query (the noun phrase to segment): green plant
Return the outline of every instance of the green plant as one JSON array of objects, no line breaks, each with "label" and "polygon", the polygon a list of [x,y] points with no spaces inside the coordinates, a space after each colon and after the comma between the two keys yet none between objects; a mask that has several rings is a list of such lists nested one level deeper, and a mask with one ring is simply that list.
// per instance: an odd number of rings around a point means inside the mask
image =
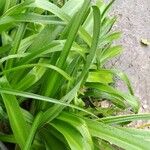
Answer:
[{"label": "green plant", "polygon": [[[149,146],[148,141],[150,137],[150,132],[148,131],[123,127],[121,126],[133,120],[142,119],[150,119],[150,114],[140,115],[136,114],[139,108],[139,103],[133,92],[131,85],[126,75],[120,71],[113,69],[106,69],[104,66],[107,61],[121,53],[122,50],[121,46],[114,46],[112,42],[120,37],[120,32],[111,32],[111,29],[117,18],[108,17],[107,12],[114,0],[107,4],[99,0],[94,4],[89,0],[50,1],[46,0],[26,0],[20,2],[16,0],[0,0],[0,32],[1,42],[0,53],[1,57],[0,61],[1,65],[0,91],[1,95],[0,102],[0,140],[4,144],[9,143],[13,143],[14,149],[19,149],[28,150],[32,149],[61,150],[67,149],[78,150],[115,149],[113,145],[129,150],[149,150]],[[128,93],[117,90],[113,85],[115,75],[122,79],[129,89]],[[108,108],[102,108],[94,104],[94,101],[100,102],[105,99],[109,100],[112,105]],[[128,116],[115,116],[118,112],[130,109],[133,114]]]}]

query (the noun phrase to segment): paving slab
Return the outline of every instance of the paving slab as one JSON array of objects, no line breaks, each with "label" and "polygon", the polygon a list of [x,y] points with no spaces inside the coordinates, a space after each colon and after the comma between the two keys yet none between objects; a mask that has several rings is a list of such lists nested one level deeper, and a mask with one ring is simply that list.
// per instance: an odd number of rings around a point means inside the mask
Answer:
[{"label": "paving slab", "polygon": [[[142,105],[141,110],[143,112],[150,112],[150,46],[143,46],[141,43],[141,39],[150,39],[150,0],[116,0],[116,1],[111,12],[111,14],[116,15],[118,18],[117,25],[115,26],[115,30],[121,30],[123,34],[121,39],[119,43],[124,46],[124,51],[122,55],[112,62],[112,65],[115,65],[115,67],[119,68],[127,73],[133,85],[135,91],[135,95],[139,97],[140,100]],[[124,88],[120,83],[120,88]]]}]

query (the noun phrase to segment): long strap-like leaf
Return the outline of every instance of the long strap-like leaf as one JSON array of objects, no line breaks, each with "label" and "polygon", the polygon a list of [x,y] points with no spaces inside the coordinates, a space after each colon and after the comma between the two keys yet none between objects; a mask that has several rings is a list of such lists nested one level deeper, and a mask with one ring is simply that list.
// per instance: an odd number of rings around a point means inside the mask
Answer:
[{"label": "long strap-like leaf", "polygon": [[[76,84],[72,90],[63,97],[60,101],[64,102],[69,103],[72,101],[80,87],[90,67],[95,55],[97,47],[98,40],[100,28],[100,12],[98,8],[99,7],[94,6],[93,8],[94,22],[94,28],[93,32],[94,31],[93,35],[92,46],[91,46],[89,55],[87,56],[87,60],[83,70],[79,79],[78,78]],[[59,115],[64,108],[64,106],[54,105],[53,107],[48,109],[43,115],[43,119],[42,122],[45,123],[45,122],[53,120],[53,119]]]},{"label": "long strap-like leaf", "polygon": [[[10,123],[12,130],[14,134],[16,140],[20,147],[23,148],[28,135],[28,129],[27,124],[22,113],[19,105],[15,96],[7,94],[1,93],[2,98],[6,108]],[[6,78],[4,77],[3,76],[0,80],[0,87],[4,88],[9,87],[9,84]]]}]

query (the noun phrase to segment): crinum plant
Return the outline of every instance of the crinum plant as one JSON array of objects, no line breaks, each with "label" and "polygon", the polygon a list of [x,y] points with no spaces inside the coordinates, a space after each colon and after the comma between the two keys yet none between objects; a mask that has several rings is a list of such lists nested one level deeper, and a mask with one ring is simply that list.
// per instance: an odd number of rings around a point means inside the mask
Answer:
[{"label": "crinum plant", "polygon": [[[33,149],[38,150],[63,150],[67,149],[76,150],[94,150],[115,149],[115,146],[129,150],[149,150],[149,145],[147,141],[150,139],[150,132],[131,128],[123,127],[126,123],[139,119],[150,119],[150,114],[137,114],[139,107],[139,103],[133,92],[131,85],[126,75],[120,71],[115,69],[106,69],[105,64],[112,58],[121,53],[123,47],[113,44],[120,36],[120,32],[112,32],[111,29],[116,20],[116,17],[109,17],[107,13],[114,0],[106,4],[100,0],[98,0],[94,3],[89,0],[65,0],[61,1],[53,0],[50,1],[46,0],[0,0],[0,70],[0,91],[1,95],[0,100],[0,145],[1,149],[16,149],[29,150]],[[128,92],[124,92],[119,90],[114,87],[114,77],[118,76],[128,87]],[[96,102],[99,104],[106,99],[111,105],[107,108],[103,108],[95,104]],[[117,113],[129,110],[133,115],[118,116]]]}]

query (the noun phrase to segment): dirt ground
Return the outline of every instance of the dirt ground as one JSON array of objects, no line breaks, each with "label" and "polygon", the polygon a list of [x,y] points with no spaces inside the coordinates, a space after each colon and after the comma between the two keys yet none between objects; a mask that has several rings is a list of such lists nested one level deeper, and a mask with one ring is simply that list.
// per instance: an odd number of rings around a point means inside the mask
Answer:
[{"label": "dirt ground", "polygon": [[[124,46],[124,51],[122,55],[120,57],[113,61],[113,65],[118,68],[126,72],[131,80],[132,83],[135,91],[135,95],[139,98],[142,104],[141,111],[142,112],[150,112],[150,46],[143,46],[140,41],[144,38],[145,39],[149,39],[150,41],[150,0],[116,0],[113,9],[111,13],[117,16],[118,17],[118,21],[116,27],[114,28],[123,32],[122,38],[119,43]],[[119,86],[120,88],[124,88],[121,83]]]}]

